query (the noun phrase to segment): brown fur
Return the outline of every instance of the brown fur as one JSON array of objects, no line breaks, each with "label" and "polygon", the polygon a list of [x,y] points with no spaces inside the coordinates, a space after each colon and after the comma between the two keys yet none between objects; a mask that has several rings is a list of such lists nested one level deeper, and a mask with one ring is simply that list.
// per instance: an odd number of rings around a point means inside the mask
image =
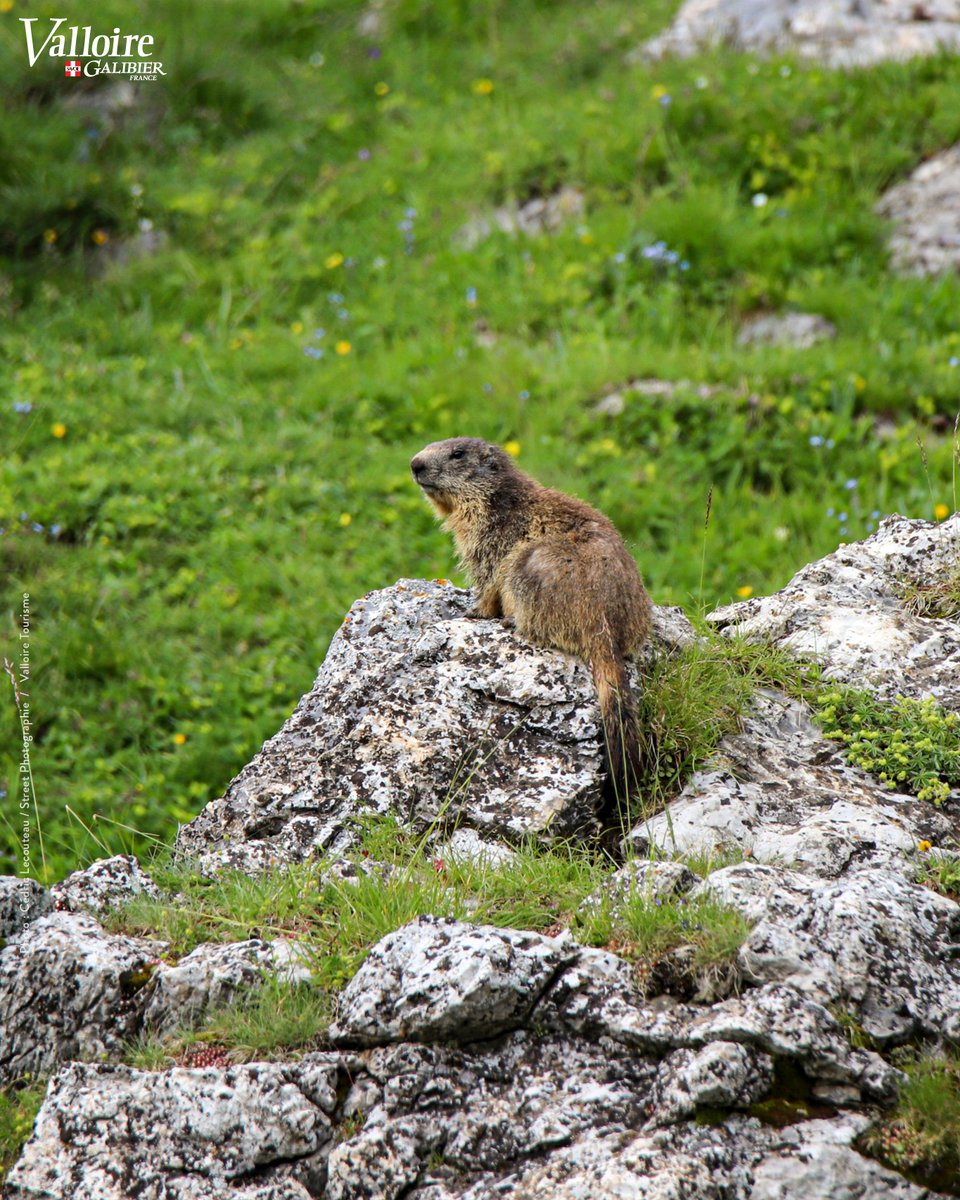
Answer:
[{"label": "brown fur", "polygon": [[625,797],[634,789],[640,768],[640,732],[624,660],[644,643],[649,633],[651,605],[634,561],[611,521],[586,503],[544,486],[519,470],[509,455],[498,446],[473,438],[454,438],[428,445],[410,461],[413,475],[453,536],[462,563],[476,584],[475,616],[512,619],[519,633],[533,642],[570,652],[590,663],[598,692],[611,776],[618,794]]}]

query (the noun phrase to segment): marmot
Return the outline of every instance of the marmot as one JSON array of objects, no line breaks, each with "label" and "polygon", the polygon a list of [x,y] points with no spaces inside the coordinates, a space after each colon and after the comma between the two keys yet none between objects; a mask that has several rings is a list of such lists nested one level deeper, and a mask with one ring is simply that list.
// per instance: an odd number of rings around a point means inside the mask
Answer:
[{"label": "marmot", "polygon": [[598,694],[606,745],[608,770],[615,795],[624,801],[635,788],[641,765],[641,738],[624,659],[645,643],[651,625],[651,603],[634,561],[611,520],[582,501],[545,487],[521,471],[504,449],[477,438],[459,437],[429,444],[410,461],[414,478],[453,535],[462,564],[472,577],[477,591],[472,616],[512,620],[518,632],[533,642],[571,653],[590,663]]}]

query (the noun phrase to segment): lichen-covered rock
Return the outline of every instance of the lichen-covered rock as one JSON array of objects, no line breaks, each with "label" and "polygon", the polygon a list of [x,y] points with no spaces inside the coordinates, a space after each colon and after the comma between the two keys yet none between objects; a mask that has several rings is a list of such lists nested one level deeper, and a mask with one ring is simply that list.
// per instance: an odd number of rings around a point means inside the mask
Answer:
[{"label": "lichen-covered rock", "polygon": [[664,855],[685,854],[746,853],[757,861],[776,863],[828,877],[840,875],[850,864],[867,860],[884,863],[896,870],[910,870],[906,855],[915,850],[921,838],[937,844],[953,837],[953,822],[931,803],[888,791],[877,779],[845,761],[836,743],[825,738],[803,705],[773,692],[760,697],[738,733],[724,737],[709,761],[687,783],[668,809],[636,825],[628,839],[640,853],[652,849]]},{"label": "lichen-covered rock", "polygon": [[29,923],[50,910],[53,906],[53,901],[49,893],[37,882],[27,877],[7,876],[0,876],[0,940],[5,940],[16,935]]},{"label": "lichen-covered rock", "polygon": [[960,621],[914,615],[903,600],[907,584],[931,584],[960,553],[960,512],[938,524],[895,516],[884,519],[872,537],[846,546],[800,570],[784,588],[770,596],[754,598],[718,609],[707,617],[725,633],[782,646],[797,655],[815,657],[823,664],[825,677],[868,689],[891,701],[899,694],[919,699],[932,697],[949,710],[960,711]]},{"label": "lichen-covered rock", "polygon": [[[469,592],[438,583],[404,581],[356,601],[332,643],[314,686],[287,723],[232,783],[227,793],[181,831],[177,848],[212,870],[225,866],[254,871],[274,862],[302,859],[320,850],[341,849],[355,842],[357,814],[391,814],[418,828],[461,825],[508,841],[535,834],[551,838],[596,832],[604,778],[596,696],[588,667],[575,657],[529,645],[497,621],[468,619]],[[667,629],[684,628],[672,612]]]},{"label": "lichen-covered rock", "polygon": [[10,1200],[44,1197],[50,1200],[127,1200],[134,1194],[142,1200],[199,1199],[289,1200],[310,1195],[294,1178],[249,1182],[245,1176],[318,1153],[333,1136],[330,1116],[336,1103],[337,1064],[325,1065],[325,1087],[319,1088],[317,1064],[306,1064],[309,1096],[302,1085],[298,1065],[256,1063],[225,1070],[180,1068],[152,1074],[125,1067],[72,1064],[54,1077],[22,1156],[7,1180]]},{"label": "lichen-covered rock", "polygon": [[142,992],[164,944],[108,933],[88,914],[52,913],[35,920],[0,952],[0,1080],[9,1081],[28,1075],[40,1077],[70,1058],[95,1059],[113,1054],[138,1026],[143,1004]]},{"label": "lichen-covered rock", "polygon": [[748,863],[713,873],[701,887],[758,920],[738,954],[743,976],[756,983],[784,982],[824,1004],[835,1004],[851,1013],[871,1038],[880,1043],[899,1042],[915,1036],[960,1036],[960,966],[955,953],[960,940],[960,905],[890,871],[867,865],[834,880],[816,884],[793,873],[787,875]]},{"label": "lichen-covered rock", "polygon": [[893,265],[912,274],[929,275],[960,270],[960,143],[922,162],[908,178],[892,186],[877,203],[877,212],[895,223],[889,243]]},{"label": "lichen-covered rock", "polygon": [[661,1062],[650,1102],[652,1124],[667,1124],[693,1116],[698,1109],[706,1107],[747,1108],[766,1094],[774,1081],[774,1063],[770,1055],[747,1047],[740,1043],[716,1040],[699,1049],[674,1051]]},{"label": "lichen-covered rock", "polygon": [[76,912],[85,911],[98,918],[127,901],[138,896],[157,898],[160,893],[155,883],[142,869],[136,859],[129,855],[120,855],[95,862],[88,868],[74,872],[49,890],[58,908]]},{"label": "lichen-covered rock", "polygon": [[502,928],[469,925],[453,920],[426,916],[417,919],[378,942],[338,1000],[338,1016],[330,1031],[330,1038],[338,1043],[372,1045],[404,1040],[423,1041],[449,1039],[468,1041],[490,1037],[521,1025],[561,968],[578,957],[579,948],[570,938],[549,938],[538,934]]},{"label": "lichen-covered rock", "polygon": [[860,67],[886,60],[902,60],[960,47],[960,1],[938,0],[929,4],[908,3],[903,0],[875,0],[867,6],[858,0],[686,0],[669,29],[646,44],[643,52],[646,57],[692,56],[708,45],[721,43],[748,50],[778,53],[793,53],[835,67]]},{"label": "lichen-covered rock", "polygon": [[174,964],[159,963],[144,991],[143,1021],[145,1029],[161,1035],[178,1027],[195,1027],[208,1010],[225,1005],[240,988],[256,986],[269,973],[290,984],[309,983],[312,978],[305,949],[281,938],[268,943],[260,938],[220,945],[203,944]]}]

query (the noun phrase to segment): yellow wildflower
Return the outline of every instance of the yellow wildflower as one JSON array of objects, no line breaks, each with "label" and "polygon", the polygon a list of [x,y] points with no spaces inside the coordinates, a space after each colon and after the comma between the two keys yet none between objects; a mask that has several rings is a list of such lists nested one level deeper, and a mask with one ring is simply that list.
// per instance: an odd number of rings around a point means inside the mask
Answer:
[{"label": "yellow wildflower", "polygon": [[937,520],[942,520],[946,519],[950,512],[948,505],[944,503],[938,503],[934,509],[934,515]]},{"label": "yellow wildflower", "polygon": [[749,585],[744,585],[736,589],[736,595],[744,599],[749,598],[753,593],[753,587]]},{"label": "yellow wildflower", "polygon": [[379,97],[385,96],[389,93],[390,89],[389,85],[383,81],[379,81],[374,88],[375,94]]},{"label": "yellow wildflower", "polygon": [[352,349],[351,342],[344,340],[336,342],[335,349],[336,355],[343,356],[349,355]]},{"label": "yellow wildflower", "polygon": [[0,13],[7,13],[11,11],[13,7],[13,0],[0,0]]},{"label": "yellow wildflower", "polygon": [[925,839],[919,841],[918,845],[918,849],[921,853],[925,853],[929,851],[932,847],[931,841]]},{"label": "yellow wildflower", "polygon": [[179,732],[173,735],[173,741],[175,745],[181,746],[185,744],[187,740],[186,735]]},{"label": "yellow wildflower", "polygon": [[519,457],[521,450],[520,442],[513,440],[505,443],[503,447],[506,452],[513,457]]},{"label": "yellow wildflower", "polygon": [[651,93],[652,98],[658,101],[669,94],[669,89],[665,86],[661,84],[657,84],[652,88]]},{"label": "yellow wildflower", "polygon": [[51,245],[57,241],[58,237],[57,231],[52,229],[47,229],[44,233],[44,239],[46,243]]},{"label": "yellow wildflower", "polygon": [[107,232],[101,229],[97,229],[92,233],[91,238],[94,243],[98,246],[102,246],[109,240],[109,236]]},{"label": "yellow wildflower", "polygon": [[61,439],[65,437],[67,433],[67,426],[61,422],[56,422],[51,429],[53,436],[58,439]]},{"label": "yellow wildflower", "polygon": [[335,252],[327,257],[325,260],[325,267],[330,270],[332,270],[342,265],[344,261],[344,255],[339,252]]},{"label": "yellow wildflower", "polygon": [[482,78],[474,81],[471,86],[474,93],[479,96],[486,96],[491,94],[494,89],[494,85],[493,81],[487,78]]},{"label": "yellow wildflower", "polygon": [[302,334],[304,330],[304,323],[298,320],[292,323],[290,327],[291,331],[296,335]]},{"label": "yellow wildflower", "polygon": [[346,528],[352,523],[352,514],[345,512],[340,514],[339,521],[340,526]]}]

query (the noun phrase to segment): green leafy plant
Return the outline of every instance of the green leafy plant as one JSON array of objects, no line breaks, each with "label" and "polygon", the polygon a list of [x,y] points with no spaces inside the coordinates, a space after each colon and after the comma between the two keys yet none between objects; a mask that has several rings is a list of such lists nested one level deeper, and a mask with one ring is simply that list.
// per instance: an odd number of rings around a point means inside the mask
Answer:
[{"label": "green leafy plant", "polygon": [[922,858],[918,867],[917,880],[921,883],[941,893],[955,898],[960,897],[960,857],[938,853],[928,853]]},{"label": "green leafy plant", "polygon": [[918,701],[899,696],[893,704],[885,704],[871,693],[848,688],[834,688],[819,696],[816,713],[826,736],[841,743],[848,761],[874,774],[891,788],[911,793],[940,805],[948,796],[952,787],[960,786],[960,717],[944,710],[932,700]]}]

